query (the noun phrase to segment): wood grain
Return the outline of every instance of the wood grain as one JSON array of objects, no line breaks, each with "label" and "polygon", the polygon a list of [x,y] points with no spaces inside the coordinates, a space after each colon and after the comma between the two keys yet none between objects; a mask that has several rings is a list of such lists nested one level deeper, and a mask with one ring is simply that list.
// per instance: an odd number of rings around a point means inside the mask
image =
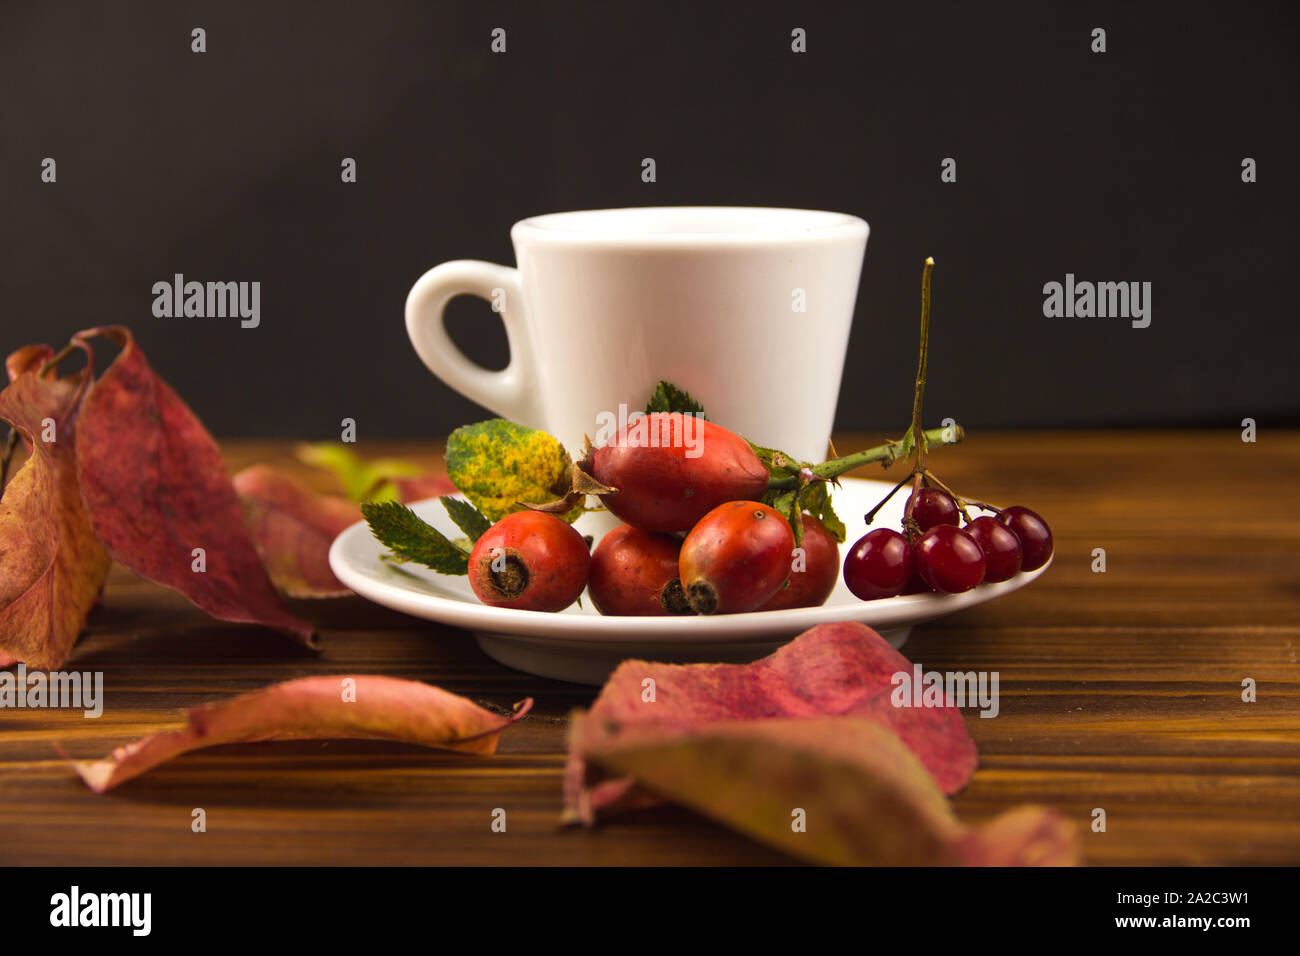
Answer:
[{"label": "wood grain", "polygon": [[[590,690],[512,672],[484,657],[467,633],[403,617],[355,598],[294,606],[319,624],[323,651],[315,656],[266,631],[211,621],[177,596],[115,568],[99,609],[66,668],[105,671],[106,707],[98,721],[61,711],[0,710],[0,864],[766,864],[792,861],[684,811],[668,808],[585,831],[557,828],[566,713],[592,699]],[[996,502],[1029,504],[1049,519],[1056,535],[1056,563],[1040,581],[1019,593],[916,629],[904,652],[928,669],[999,671],[1002,710],[995,720],[966,716],[981,753],[980,771],[955,803],[959,816],[974,823],[1021,802],[1045,803],[1078,822],[1087,862],[1094,864],[1297,864],[1300,852],[1300,434],[1262,432],[1254,445],[1227,427],[1221,431],[974,434],[962,448],[935,453],[936,472],[959,489]],[[85,790],[58,753],[91,758],[146,732],[174,724],[179,709],[293,677],[340,672],[380,673],[422,680],[497,706],[535,696],[536,714],[504,735],[498,757],[473,758],[384,743],[334,742],[226,746],[192,754],[99,798]],[[285,442],[225,442],[232,471],[257,460],[293,467]],[[438,443],[374,443],[360,451],[438,463]],[[838,436],[839,449],[865,447],[880,436]],[[1247,676],[1258,684],[1258,702],[1242,703],[1240,685]],[[207,833],[191,833],[191,810],[207,810]],[[1106,833],[1088,830],[1096,807],[1107,811]],[[491,832],[491,813],[507,810],[508,832]],[[1090,571],[1094,548],[1106,549],[1107,572]]]}]

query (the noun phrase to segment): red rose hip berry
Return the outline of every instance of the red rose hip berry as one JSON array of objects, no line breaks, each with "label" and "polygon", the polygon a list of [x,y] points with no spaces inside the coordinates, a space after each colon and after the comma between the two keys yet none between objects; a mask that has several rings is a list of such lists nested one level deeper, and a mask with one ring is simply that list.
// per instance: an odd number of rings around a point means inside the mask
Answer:
[{"label": "red rose hip berry", "polygon": [[1032,571],[1044,566],[1053,553],[1053,539],[1049,526],[1037,513],[1023,506],[1013,506],[1002,510],[997,517],[998,522],[1013,532],[1020,542],[1022,553],[1021,571]]},{"label": "red rose hip berry", "polygon": [[597,610],[603,615],[654,616],[691,613],[678,577],[678,560],[682,542],[675,536],[642,531],[629,525],[621,525],[605,535],[592,553],[587,592]]},{"label": "red rose hip berry", "polygon": [[844,561],[844,578],[846,586],[856,596],[865,601],[893,597],[903,592],[913,575],[913,560],[911,548],[903,534],[890,529],[880,528],[867,533],[854,544]]},{"label": "red rose hip berry", "polygon": [[590,558],[587,542],[575,529],[557,517],[543,512],[521,511],[506,515],[480,536],[470,553],[468,573],[471,588],[481,601],[490,606],[539,611],[560,611],[575,601],[587,584]]},{"label": "red rose hip berry", "polygon": [[1022,559],[1020,542],[1016,535],[990,515],[984,515],[974,519],[963,530],[975,540],[985,557],[986,564],[984,581],[994,583],[1008,580],[1020,571]]},{"label": "red rose hip berry", "polygon": [[840,566],[838,542],[817,517],[805,513],[802,517],[803,525],[803,562],[792,561],[790,579],[759,609],[763,611],[820,606],[829,598],[838,579]]},{"label": "red rose hip berry", "polygon": [[607,444],[590,452],[582,466],[594,479],[617,490],[601,496],[602,503],[622,521],[648,532],[688,532],[706,513],[726,502],[762,497],[767,487],[769,473],[743,438],[707,420],[679,413],[654,413],[636,420],[618,431]]},{"label": "red rose hip berry", "polygon": [[757,501],[733,501],[715,507],[693,527],[683,543],[679,558],[679,577],[691,607],[700,614],[748,612],[758,609],[771,598],[790,576],[794,538],[790,524],[781,513]]},{"label": "red rose hip berry", "polygon": [[916,562],[921,576],[935,590],[948,593],[960,593],[972,589],[983,580],[986,564],[984,555],[976,541],[965,532],[951,525],[941,524],[932,528],[919,537],[913,544],[913,558]]}]

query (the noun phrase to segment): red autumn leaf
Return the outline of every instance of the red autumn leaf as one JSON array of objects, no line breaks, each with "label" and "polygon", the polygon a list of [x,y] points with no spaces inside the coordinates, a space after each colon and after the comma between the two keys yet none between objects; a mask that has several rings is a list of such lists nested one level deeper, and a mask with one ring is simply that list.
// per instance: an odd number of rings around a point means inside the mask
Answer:
[{"label": "red autumn leaf", "polygon": [[411,478],[399,477],[392,479],[400,502],[407,503],[448,495],[458,494],[458,490],[445,473],[438,472]]},{"label": "red autumn leaf", "polygon": [[[664,664],[626,660],[613,672],[590,710],[591,718],[627,725],[690,728],[721,721],[837,715],[867,718],[891,728],[931,773],[944,793],[956,793],[971,779],[977,763],[977,753],[958,709],[951,707],[895,708],[890,699],[893,674],[912,671],[912,663],[871,629],[857,622],[838,622],[815,626],[767,657],[749,664]],[[590,824],[599,810],[619,807],[631,793],[627,787],[592,787],[600,781],[588,774],[581,747],[571,747],[565,774],[566,820]],[[654,680],[654,702],[646,700],[644,680]]]},{"label": "red autumn leaf", "polygon": [[181,754],[205,747],[230,743],[304,739],[384,739],[473,754],[494,754],[500,730],[523,717],[532,706],[531,697],[517,704],[512,715],[495,714],[462,697],[428,684],[386,677],[341,675],[312,677],[280,683],[233,699],[190,709],[185,728],[152,734],[119,748],[103,759],[73,762],[74,769],[90,789],[100,794]]},{"label": "red autumn leaf", "polygon": [[242,509],[214,440],[176,393],[154,373],[126,327],[115,326],[86,330],[73,337],[79,344],[100,334],[121,345],[123,350],[84,398],[75,453],[83,497],[94,532],[113,558],[144,577],[179,592],[211,616],[224,621],[256,623],[280,630],[310,646],[312,628],[284,608],[245,528]]},{"label": "red autumn leaf", "polygon": [[846,865],[1069,865],[1079,862],[1074,830],[1057,815],[1038,807],[1020,807],[974,830],[961,825],[933,777],[886,724],[860,717],[782,718],[721,722],[692,727],[645,724],[625,725],[592,716],[578,716],[571,732],[592,761],[637,781],[650,790],[762,842],[816,863]]},{"label": "red autumn leaf", "polygon": [[54,368],[41,369],[54,354],[47,346],[28,346],[10,355],[5,366],[12,382],[0,392],[0,416],[21,435],[31,452],[0,494],[0,664],[22,661],[35,668],[57,668],[65,660],[95,602],[111,563],[92,532],[78,490],[75,459],[75,443],[85,385],[93,374],[90,365],[74,375],[59,378]]},{"label": "red autumn leaf", "polygon": [[342,496],[318,494],[292,475],[270,466],[256,465],[242,471],[233,478],[233,485],[243,504],[250,536],[276,588],[290,597],[301,598],[333,597],[352,593],[333,575],[328,562],[328,551],[335,537],[362,517],[359,507]]}]

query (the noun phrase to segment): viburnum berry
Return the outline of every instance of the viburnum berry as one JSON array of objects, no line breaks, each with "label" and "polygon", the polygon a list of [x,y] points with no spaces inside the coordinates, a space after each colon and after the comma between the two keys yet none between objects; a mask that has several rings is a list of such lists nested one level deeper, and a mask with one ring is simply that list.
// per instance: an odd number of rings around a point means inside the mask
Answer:
[{"label": "viburnum berry", "polygon": [[1013,532],[1020,542],[1022,553],[1021,570],[1032,571],[1044,566],[1053,553],[1053,539],[1049,526],[1039,515],[1027,507],[1019,506],[1011,506],[1001,511],[997,517],[998,522]]},{"label": "viburnum berry", "polygon": [[990,515],[983,515],[972,520],[963,530],[975,540],[985,557],[986,564],[984,581],[994,583],[1008,580],[1021,570],[1022,556],[1020,543],[1016,535]]},{"label": "viburnum berry", "polygon": [[974,539],[964,531],[950,525],[942,524],[932,528],[919,537],[913,545],[913,555],[921,575],[935,590],[948,593],[960,593],[972,589],[983,580],[986,563],[983,553]]},{"label": "viburnum berry", "polygon": [[960,521],[958,508],[952,497],[940,490],[929,488],[920,488],[909,497],[908,506],[912,509],[911,514],[922,533],[939,524],[958,526]]},{"label": "viburnum berry", "polygon": [[863,600],[873,600],[892,597],[902,593],[913,573],[912,549],[903,534],[890,529],[881,528],[869,532],[855,543],[845,558],[843,574],[846,586],[856,596]]}]

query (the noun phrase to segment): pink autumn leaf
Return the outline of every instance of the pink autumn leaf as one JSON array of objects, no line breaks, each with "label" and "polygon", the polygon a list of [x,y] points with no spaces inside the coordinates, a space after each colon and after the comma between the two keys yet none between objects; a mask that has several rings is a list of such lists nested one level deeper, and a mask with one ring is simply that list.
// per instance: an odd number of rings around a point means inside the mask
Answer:
[{"label": "pink autumn leaf", "polygon": [[188,712],[185,728],[157,733],[117,748],[104,759],[75,761],[72,766],[89,788],[100,794],[179,755],[200,748],[230,743],[304,739],[383,739],[472,754],[494,754],[500,731],[525,715],[532,706],[531,697],[516,705],[511,715],[493,713],[456,694],[418,682],[385,677],[340,675],[305,678],[281,683],[222,702],[195,707]]},{"label": "pink autumn leaf", "polygon": [[456,487],[444,473],[439,472],[408,478],[399,477],[393,479],[399,502],[409,503],[447,495],[454,495],[458,493]]},{"label": "pink autumn leaf", "polygon": [[[934,778],[943,793],[956,793],[972,778],[977,762],[977,754],[959,710],[951,706],[898,708],[892,705],[893,674],[912,671],[912,663],[871,629],[855,621],[817,625],[767,657],[749,664],[665,664],[626,660],[613,672],[590,710],[591,718],[631,726],[696,728],[721,721],[795,717],[854,716],[874,721],[892,729]],[[600,776],[588,772],[581,746],[571,746],[565,774],[565,820],[590,824],[599,811],[623,806],[632,791],[627,787],[599,786]],[[653,680],[654,702],[646,700],[647,680]]]},{"label": "pink autumn leaf", "polygon": [[312,626],[292,615],[282,603],[246,530],[242,509],[214,439],[176,393],[154,373],[126,327],[115,326],[84,330],[73,338],[78,344],[101,335],[122,346],[122,351],[84,398],[76,443],[76,457],[82,495],[94,532],[112,558],[144,577],[175,590],[217,620],[254,623],[275,628],[310,646]]},{"label": "pink autumn leaf", "polygon": [[352,593],[333,575],[328,562],[328,551],[335,537],[350,525],[362,519],[360,507],[341,496],[317,494],[292,475],[267,465],[255,465],[240,472],[233,479],[233,485],[243,505],[250,535],[254,545],[276,588],[289,597],[300,598],[333,597]]}]

